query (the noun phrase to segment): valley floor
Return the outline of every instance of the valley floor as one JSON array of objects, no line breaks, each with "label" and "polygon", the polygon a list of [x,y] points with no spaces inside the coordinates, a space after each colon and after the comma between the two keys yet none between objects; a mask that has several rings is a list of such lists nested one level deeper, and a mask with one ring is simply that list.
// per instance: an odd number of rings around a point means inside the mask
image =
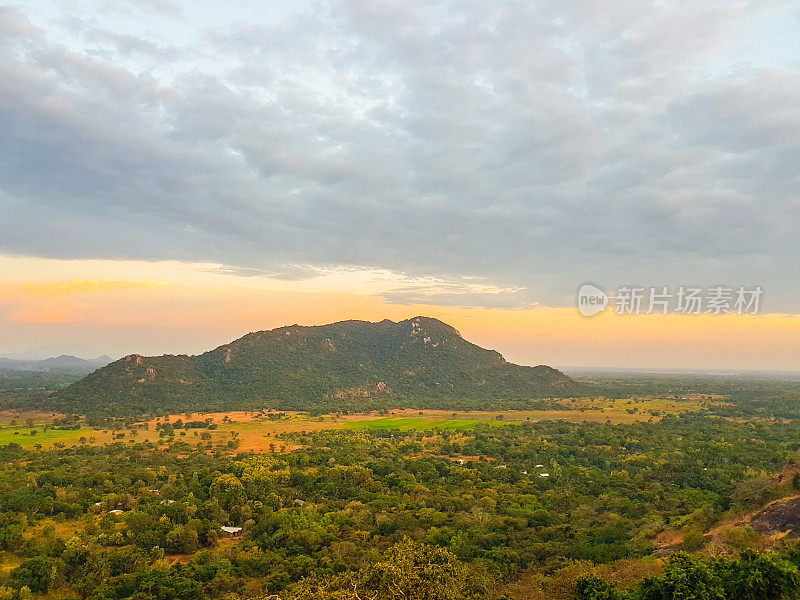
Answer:
[{"label": "valley floor", "polygon": [[[705,410],[711,406],[723,405],[725,400],[696,395],[680,398],[645,397],[630,399],[578,398],[562,400],[558,409],[546,410],[532,410],[470,411],[395,409],[379,412],[310,416],[306,413],[287,411],[240,411],[174,414],[142,421],[131,419],[119,420],[101,427],[88,425],[82,419],[80,429],[53,429],[52,422],[65,416],[53,412],[0,410],[0,445],[14,443],[26,448],[42,448],[103,445],[122,441],[127,443],[146,442],[168,444],[170,436],[160,435],[162,425],[198,421],[214,423],[215,429],[198,428],[176,431],[176,435],[194,444],[202,438],[204,444],[214,446],[234,441],[241,452],[283,452],[296,449],[295,445],[280,442],[277,438],[287,433],[348,429],[451,430],[472,429],[479,425],[498,426],[514,423],[549,421],[625,424],[659,421],[663,415],[674,415]],[[204,431],[211,436],[200,436]]]},{"label": "valley floor", "polygon": [[[91,600],[248,600],[271,596],[300,600],[356,600],[353,589],[367,589],[370,598],[384,599],[379,590],[413,580],[423,588],[445,580],[454,593],[439,600],[574,599],[585,581],[608,594],[586,598],[620,598],[649,576],[666,583],[682,569],[701,571],[724,587],[739,585],[728,562],[758,555],[771,572],[800,579],[800,551],[793,531],[800,525],[800,421],[792,403],[776,401],[773,393],[741,398],[695,393],[569,399],[546,411],[461,411],[393,409],[379,413],[312,416],[304,413],[261,411],[168,415],[145,420],[115,419],[94,427],[83,417],[37,412],[0,412],[0,597],[4,600],[87,598]],[[700,553],[683,560],[681,552]]]}]

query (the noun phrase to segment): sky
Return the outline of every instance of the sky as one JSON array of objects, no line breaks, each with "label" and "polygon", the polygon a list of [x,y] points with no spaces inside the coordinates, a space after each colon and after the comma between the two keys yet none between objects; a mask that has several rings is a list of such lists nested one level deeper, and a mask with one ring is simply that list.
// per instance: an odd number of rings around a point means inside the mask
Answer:
[{"label": "sky", "polygon": [[[572,1],[326,1],[28,0],[0,4],[0,354],[40,346],[82,346],[98,353],[197,353],[252,331],[293,323],[318,324],[345,319],[400,319],[422,314],[445,319],[471,340],[524,364],[721,369],[798,369],[800,349],[800,2]],[[575,291],[589,281],[609,292],[622,287],[760,286],[763,290],[759,315],[579,315]]]}]

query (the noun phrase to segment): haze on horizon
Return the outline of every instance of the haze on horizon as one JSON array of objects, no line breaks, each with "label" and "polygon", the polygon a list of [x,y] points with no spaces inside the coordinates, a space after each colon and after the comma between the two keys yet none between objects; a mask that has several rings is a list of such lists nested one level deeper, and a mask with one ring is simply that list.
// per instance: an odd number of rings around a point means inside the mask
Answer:
[{"label": "haze on horizon", "polygon": [[[113,355],[201,352],[247,333],[291,323],[320,324],[344,319],[397,320],[423,313],[457,326],[466,338],[522,364],[719,369],[794,370],[800,362],[800,169],[800,1],[706,2],[397,2],[368,0],[259,2],[174,1],[24,0],[0,6],[0,355],[39,346],[82,346]],[[576,289],[587,281],[611,291],[621,286],[762,286],[764,293],[760,315],[657,315],[580,317],[575,308]]]}]

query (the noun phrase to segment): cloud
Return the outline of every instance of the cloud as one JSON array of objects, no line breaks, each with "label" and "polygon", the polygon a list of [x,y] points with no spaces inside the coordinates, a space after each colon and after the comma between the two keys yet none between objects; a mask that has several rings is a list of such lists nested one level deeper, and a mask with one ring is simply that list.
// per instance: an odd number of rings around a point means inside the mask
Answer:
[{"label": "cloud", "polygon": [[168,0],[138,0],[135,2],[130,2],[134,7],[139,8],[142,3],[148,8],[151,8],[164,17],[175,18],[179,18],[182,13],[180,9],[175,3]]},{"label": "cloud", "polygon": [[[731,54],[734,41],[754,36],[754,24],[779,17],[790,3],[568,2],[407,2],[344,0],[272,13],[247,2],[236,16],[221,3],[210,3],[202,14],[194,5],[162,2],[120,26],[122,16],[106,17],[97,1],[79,3],[68,25],[46,11],[0,8],[0,251],[48,257],[182,260],[223,264],[238,275],[270,274],[300,280],[320,268],[354,265],[450,282],[472,276],[500,290],[496,295],[449,289],[386,293],[390,301],[421,301],[434,293],[442,303],[461,305],[570,304],[578,284],[591,279],[611,289],[618,285],[761,284],[769,310],[800,311],[800,281],[782,274],[796,270],[800,244],[794,225],[800,216],[797,188],[800,153],[800,70],[788,62],[768,67],[749,66],[747,54]],[[308,273],[286,269],[285,265],[307,265]]]},{"label": "cloud", "polygon": [[383,292],[379,295],[392,304],[422,306],[478,308],[527,309],[536,306],[518,290],[501,288],[491,291],[474,290],[469,288],[465,289],[459,286],[437,286],[435,287],[424,287],[405,290],[395,290]]}]

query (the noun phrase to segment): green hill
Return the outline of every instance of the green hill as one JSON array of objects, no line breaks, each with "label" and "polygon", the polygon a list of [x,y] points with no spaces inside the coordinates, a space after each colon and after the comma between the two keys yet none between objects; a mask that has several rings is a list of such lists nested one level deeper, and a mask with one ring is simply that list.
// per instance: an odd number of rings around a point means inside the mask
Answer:
[{"label": "green hill", "polygon": [[172,355],[153,357],[130,355],[98,370],[51,397],[52,408],[74,412],[107,415],[267,408],[321,412],[396,407],[457,408],[529,407],[538,405],[530,399],[574,395],[579,385],[559,371],[546,366],[528,367],[507,363],[498,352],[481,348],[463,339],[454,328],[433,318],[419,317],[398,322],[345,321],[327,325],[309,327],[294,325],[250,334],[198,356]]}]

